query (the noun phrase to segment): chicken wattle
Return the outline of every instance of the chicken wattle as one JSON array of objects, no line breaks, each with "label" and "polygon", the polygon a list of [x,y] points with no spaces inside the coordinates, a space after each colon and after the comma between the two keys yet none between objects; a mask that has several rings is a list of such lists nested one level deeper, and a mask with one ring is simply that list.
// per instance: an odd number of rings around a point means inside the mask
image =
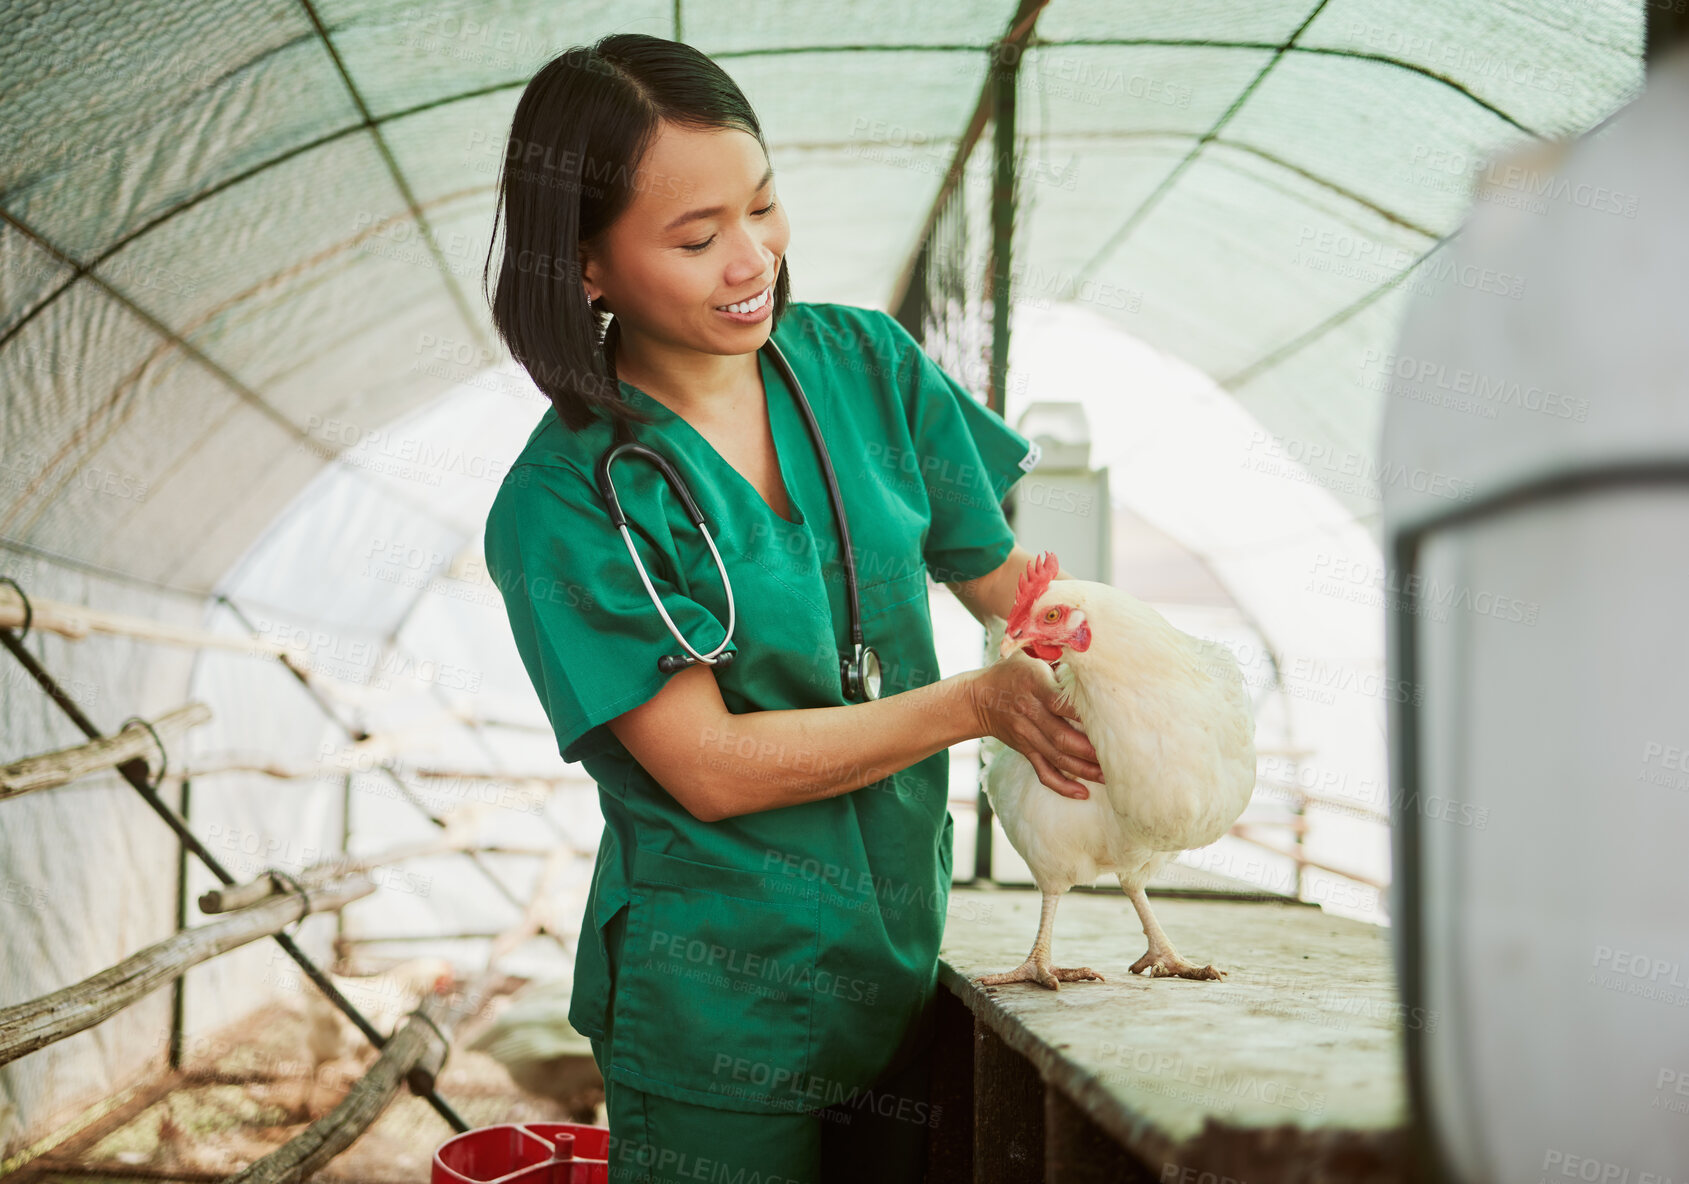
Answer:
[{"label": "chicken wattle", "polygon": [[986,776],[987,795],[1011,843],[1026,861],[1043,896],[1039,930],[1032,952],[1017,970],[976,978],[985,985],[1031,980],[1055,990],[1061,981],[1103,978],[1089,967],[1055,968],[1050,953],[1055,912],[1062,893],[1113,872],[1138,912],[1149,947],[1129,971],[1197,979],[1223,978],[1212,965],[1197,966],[1181,958],[1156,921],[1144,888],[1153,875],[1181,851],[1207,846],[1225,835],[1250,801],[1256,778],[1253,710],[1238,664],[1225,645],[1184,634],[1148,605],[1117,588],[1099,582],[1054,578],[1060,567],[1053,553],[1045,552],[1027,566],[999,650],[999,661],[1043,660],[1051,663],[1064,710],[1071,709],[1095,750],[1105,781],[1101,784],[1078,777],[1090,791],[1086,799],[1072,799],[1045,787],[1027,758],[1006,745],[993,759]]}]

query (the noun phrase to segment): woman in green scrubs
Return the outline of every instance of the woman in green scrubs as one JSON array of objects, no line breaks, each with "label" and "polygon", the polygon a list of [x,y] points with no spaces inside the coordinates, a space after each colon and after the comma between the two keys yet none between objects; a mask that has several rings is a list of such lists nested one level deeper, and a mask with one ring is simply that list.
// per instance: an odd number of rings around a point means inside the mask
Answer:
[{"label": "woman in green scrubs", "polygon": [[[1033,758],[1050,788],[1079,797],[1101,772],[1084,734],[1054,712],[1055,682],[1044,662],[1010,661],[940,681],[928,603],[928,577],[971,589],[970,609],[1007,616],[1022,556],[999,505],[1037,450],[935,365],[902,327],[885,313],[839,304],[790,302],[785,253],[790,233],[755,117],[730,78],[690,46],[638,35],[617,35],[561,55],[533,78],[518,105],[500,191],[506,234],[493,311],[501,335],[550,399],[487,516],[484,549],[520,654],[568,761],[579,761],[599,786],[604,825],[578,949],[569,1022],[589,1039],[606,1083],[613,1179],[920,1180],[928,1131],[943,1117],[929,1104],[926,1053],[952,865],[947,746],[991,733]],[[732,663],[661,672],[658,658],[683,652],[650,599],[594,482],[618,414],[684,476],[710,528],[734,589]],[[700,653],[721,642],[731,613],[713,555],[661,473],[645,460],[619,460],[611,473],[640,558],[675,626]],[[850,524],[865,637],[884,663],[879,700],[851,703],[839,674],[850,622],[842,554],[822,467],[794,395],[760,346],[772,335],[803,386],[830,451]],[[580,255],[559,265],[559,242]]]}]

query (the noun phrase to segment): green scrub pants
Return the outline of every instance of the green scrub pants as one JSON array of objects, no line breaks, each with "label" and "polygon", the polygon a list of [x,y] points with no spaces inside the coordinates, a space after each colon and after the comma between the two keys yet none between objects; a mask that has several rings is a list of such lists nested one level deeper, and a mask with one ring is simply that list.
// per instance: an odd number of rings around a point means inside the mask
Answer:
[{"label": "green scrub pants", "polygon": [[[920,1184],[924,1180],[929,1125],[940,1119],[929,1107],[932,1040],[929,1025],[927,1037],[907,1064],[888,1073],[855,1103],[848,1100],[819,1111],[784,1114],[749,1113],[707,1107],[641,1091],[605,1076],[610,1184],[686,1184],[697,1181],[731,1181],[744,1184]],[[604,929],[613,967],[618,964],[626,910]],[[600,1073],[605,1073],[605,1050],[613,1031],[615,1008],[611,1007],[604,1041],[589,1039]]]}]

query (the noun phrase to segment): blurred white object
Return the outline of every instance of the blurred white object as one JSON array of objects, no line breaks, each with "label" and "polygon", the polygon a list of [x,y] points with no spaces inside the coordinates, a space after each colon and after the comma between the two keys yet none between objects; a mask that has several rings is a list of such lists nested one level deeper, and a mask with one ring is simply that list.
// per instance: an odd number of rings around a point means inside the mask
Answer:
[{"label": "blurred white object", "polygon": [[1018,537],[1038,540],[1040,547],[1063,556],[1063,567],[1078,578],[1113,583],[1112,510],[1107,467],[1091,468],[1092,429],[1083,403],[1074,401],[1037,401],[1021,414],[1017,427],[1038,450],[1030,458],[1037,466],[1009,493],[1014,507],[1014,528]]},{"label": "blurred white object", "polygon": [[[1645,94],[1590,137],[1491,164],[1465,233],[1426,265],[1442,290],[1414,305],[1392,358],[1381,454],[1386,553],[1390,558],[1391,796],[1396,845],[1393,940],[1404,1005],[1410,1088],[1446,1180],[1684,1179],[1689,1167],[1689,955],[1684,846],[1689,829],[1689,435],[1689,51],[1681,45],[1651,64]],[[1415,556],[1402,540],[1424,531]]]},{"label": "blurred white object", "polygon": [[[439,957],[425,956],[404,961],[378,974],[367,976],[340,976],[325,972],[331,983],[383,1037],[392,1035],[402,1019],[430,994],[449,992],[456,978],[452,962]],[[366,1036],[310,980],[300,976],[300,990],[304,992],[305,1044],[313,1065],[311,1080],[299,1111],[313,1115],[323,1064],[351,1056],[363,1064],[373,1060],[377,1052]]]},{"label": "blurred white object", "polygon": [[603,1080],[592,1055],[590,1041],[572,1028],[567,1019],[572,988],[570,980],[537,980],[522,987],[491,1024],[467,1044],[468,1049],[486,1052],[502,1064],[517,1085],[528,1092],[560,1102],[576,1122],[593,1123],[604,1096]]}]

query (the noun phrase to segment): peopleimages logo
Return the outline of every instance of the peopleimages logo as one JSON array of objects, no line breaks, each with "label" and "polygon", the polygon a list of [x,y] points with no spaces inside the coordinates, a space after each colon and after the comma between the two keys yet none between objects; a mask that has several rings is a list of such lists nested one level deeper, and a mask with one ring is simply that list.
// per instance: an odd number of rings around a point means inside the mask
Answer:
[{"label": "peopleimages logo", "polygon": [[[1373,371],[1378,377],[1375,382],[1362,384],[1390,393],[1419,399],[1420,391],[1433,390],[1471,397],[1487,407],[1499,408],[1508,406],[1581,422],[1586,422],[1590,405],[1587,399],[1570,396],[1507,376],[1494,375],[1464,367],[1451,367],[1446,362],[1373,348],[1364,352],[1361,363],[1362,372]],[[1403,387],[1392,384],[1391,379],[1401,380]]]},{"label": "peopleimages logo", "polygon": [[1471,501],[1475,487],[1472,481],[1419,467],[1412,467],[1357,452],[1337,449],[1324,441],[1307,441],[1253,429],[1241,467],[1261,473],[1315,484],[1379,501],[1382,487],[1394,486],[1452,500]]}]

